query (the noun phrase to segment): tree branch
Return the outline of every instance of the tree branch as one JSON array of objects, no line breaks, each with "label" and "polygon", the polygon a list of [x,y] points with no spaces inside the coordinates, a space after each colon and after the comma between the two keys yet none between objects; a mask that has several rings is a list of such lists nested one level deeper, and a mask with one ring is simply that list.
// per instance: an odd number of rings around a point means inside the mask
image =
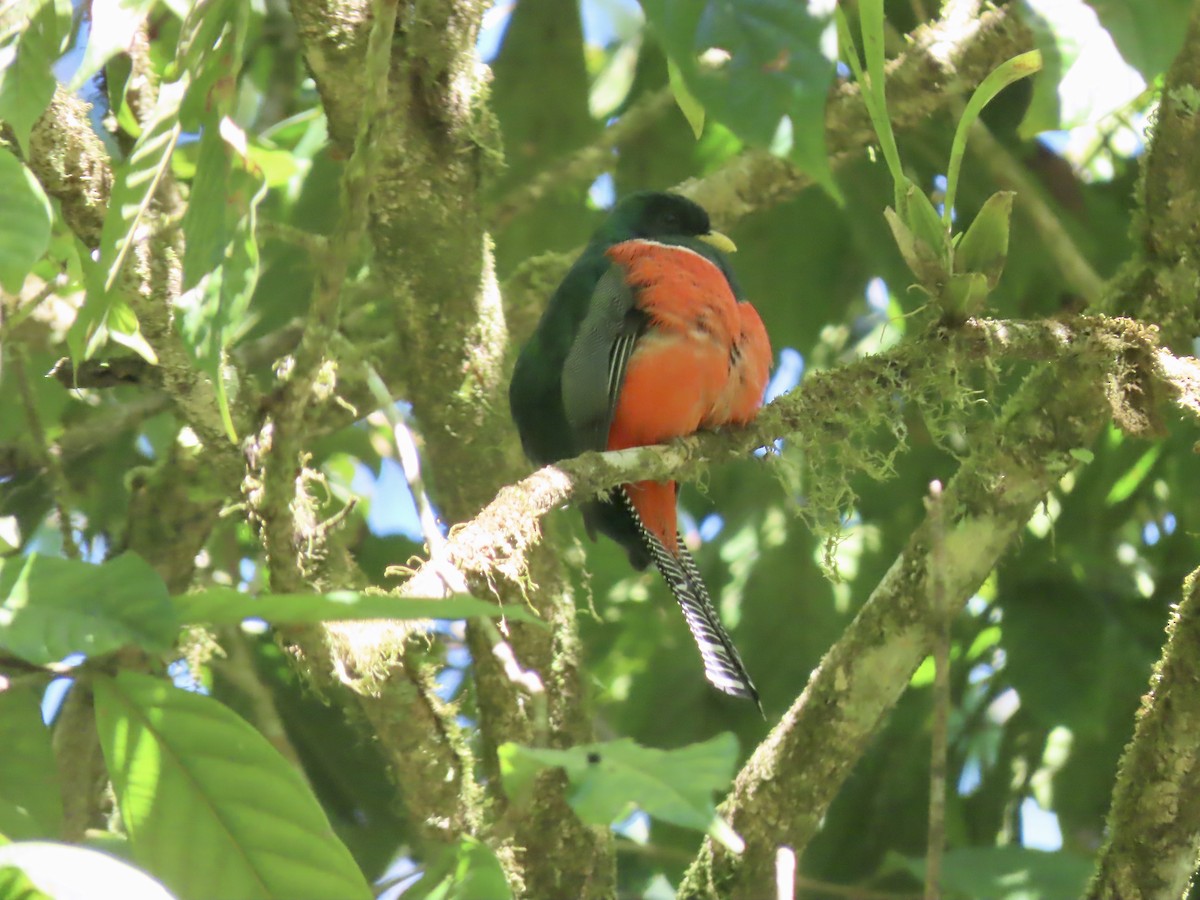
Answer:
[{"label": "tree branch", "polygon": [[1101,852],[1098,868],[1087,894],[1088,900],[1123,900],[1134,896],[1146,900],[1175,900],[1183,896],[1195,870],[1200,846],[1200,748],[1195,737],[1200,731],[1200,593],[1200,567],[1184,580],[1182,602],[1175,608],[1167,628],[1169,639],[1150,679],[1150,689],[1144,698],[1133,735],[1120,764],[1110,815],[1108,840]]},{"label": "tree branch", "polygon": [[[1184,580],[1182,600],[1168,626],[1169,638],[1156,667],[1130,742],[1121,761],[1107,823],[1108,837],[1087,895],[1090,900],[1116,900],[1127,897],[1166,900],[1182,896],[1200,857],[1200,756],[1195,739],[1200,717],[1200,568]],[[1117,298],[1119,304],[1140,309],[1149,320],[1161,323],[1164,345],[1189,347],[1200,324],[1195,299],[1200,273],[1200,178],[1196,147],[1200,145],[1200,115],[1195,102],[1200,85],[1200,4],[1195,4],[1183,46],[1169,69],[1144,170],[1145,215],[1138,220],[1141,255],[1119,278],[1127,294]],[[1163,348],[1152,357],[1160,378],[1168,379],[1177,401],[1194,413],[1200,410],[1200,376],[1194,360],[1173,357]],[[1146,293],[1130,296],[1128,291],[1140,289]]]}]

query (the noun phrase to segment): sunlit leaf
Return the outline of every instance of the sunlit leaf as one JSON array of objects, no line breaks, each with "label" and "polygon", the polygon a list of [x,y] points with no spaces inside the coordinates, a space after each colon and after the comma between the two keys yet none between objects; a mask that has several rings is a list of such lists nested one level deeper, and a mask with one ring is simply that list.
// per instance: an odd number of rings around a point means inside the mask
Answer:
[{"label": "sunlit leaf", "polygon": [[175,688],[167,682],[124,671],[115,678],[99,678],[94,682],[97,728],[121,814],[136,859],[183,897],[277,898],[283,900],[370,899],[371,888],[334,832],[303,777],[252,727],[217,700]]},{"label": "sunlit leaf", "polygon": [[230,588],[215,586],[200,591],[172,598],[182,624],[234,624],[251,617],[274,623],[312,623],[324,621],[359,619],[462,619],[482,616],[528,622],[540,622],[526,607],[511,605],[503,606],[462,595],[443,600],[395,597],[387,595],[343,591],[320,594],[282,594],[253,597]]}]

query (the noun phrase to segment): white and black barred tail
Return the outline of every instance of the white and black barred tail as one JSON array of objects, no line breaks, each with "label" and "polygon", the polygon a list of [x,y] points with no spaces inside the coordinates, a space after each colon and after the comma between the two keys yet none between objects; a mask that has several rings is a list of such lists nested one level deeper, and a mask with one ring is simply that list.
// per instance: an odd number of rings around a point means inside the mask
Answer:
[{"label": "white and black barred tail", "polygon": [[654,562],[678,603],[702,657],[707,680],[718,690],[734,696],[752,699],[763,713],[758,693],[729,635],[721,622],[694,561],[681,536],[677,536],[678,556],[671,553],[657,536],[647,529],[624,488],[616,491],[622,497]]}]

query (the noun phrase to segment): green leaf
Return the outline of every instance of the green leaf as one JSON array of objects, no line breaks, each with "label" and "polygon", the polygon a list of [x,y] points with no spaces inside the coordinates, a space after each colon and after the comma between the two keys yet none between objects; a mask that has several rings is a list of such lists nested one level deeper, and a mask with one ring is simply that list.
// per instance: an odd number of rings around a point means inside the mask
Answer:
[{"label": "green leaf", "polygon": [[966,105],[956,129],[947,170],[947,187],[944,203],[943,220],[949,229],[963,157],[970,129],[988,103],[1006,87],[1015,81],[1033,74],[1042,68],[1042,57],[1039,51],[1033,50],[1009,59],[990,73],[977,88]]},{"label": "green leaf", "polygon": [[928,197],[906,177],[902,176],[897,192],[901,204],[899,210],[885,209],[884,215],[903,258],[920,284],[933,293],[950,278],[950,249],[949,234]]},{"label": "green leaf", "polygon": [[1125,107],[1145,90],[1146,82],[1122,57],[1110,35],[1101,24],[1092,8],[1081,0],[1023,0],[1018,8],[1033,32],[1035,45],[1045,59],[1045,70],[1034,80],[1032,100],[1017,133],[1027,140],[1045,130],[1068,129],[1097,120]]},{"label": "green leaf", "polygon": [[481,897],[490,900],[508,900],[511,896],[511,890],[497,859],[490,849],[474,838],[466,837],[456,846],[447,849],[442,856],[427,867],[425,873],[417,884],[405,890],[404,896],[413,900],[476,900]]},{"label": "green leaf", "polygon": [[52,218],[51,206],[40,185],[30,171],[8,151],[0,148],[0,195],[3,199],[4,211],[0,218],[0,286],[14,294],[19,292],[27,275],[46,251],[50,242]]},{"label": "green leaf", "polygon": [[112,57],[127,50],[137,30],[156,5],[156,0],[93,0],[92,4],[88,42],[81,62],[68,88],[72,93],[76,92],[104,67]]},{"label": "green leaf", "polygon": [[[39,890],[26,873],[19,867],[13,864],[0,863],[0,899],[5,900],[57,900],[49,895]],[[1,854],[4,848],[0,848]],[[0,844],[4,843],[1,839]]]},{"label": "green leaf", "polygon": [[87,290],[86,298],[68,335],[68,342],[73,358],[77,363],[90,358],[108,337],[140,354],[150,363],[157,364],[157,355],[141,334],[135,313],[119,293],[118,279],[146,212],[167,169],[180,132],[179,107],[187,87],[186,81],[162,84],[154,112],[126,161],[116,168],[114,185],[108,211],[102,227],[99,266],[93,264],[85,250],[81,256]]},{"label": "green leaf", "polygon": [[505,618],[516,621],[541,623],[540,619],[524,606],[500,606],[465,595],[444,599],[421,599],[343,591],[320,594],[282,594],[253,597],[230,588],[215,586],[201,591],[172,598],[181,624],[236,624],[248,618],[258,618],[273,623],[313,623],[325,621],[373,619],[434,619],[451,620],[478,617]]},{"label": "green leaf", "polygon": [[1138,69],[1147,82],[1152,82],[1167,69],[1183,45],[1189,19],[1195,4],[1189,0],[1157,0],[1153,3],[1133,2],[1126,0],[1089,0],[1089,5],[1094,8],[1101,22],[1111,35],[1125,60]]},{"label": "green leaf", "polygon": [[4,748],[3,763],[0,767],[0,832],[13,839],[28,839],[58,835],[62,814],[62,800],[49,730],[42,722],[39,693],[30,687],[11,687],[0,692],[0,747]]},{"label": "green leaf", "polygon": [[831,11],[814,13],[808,5],[785,0],[714,0],[643,0],[642,7],[668,57],[675,63],[690,93],[702,104],[708,116],[722,123],[745,141],[786,155],[835,197],[840,197],[834,185],[825,147],[824,111],[827,94],[834,74],[833,42],[822,39],[833,24]]},{"label": "green leaf", "polygon": [[696,139],[699,140],[703,133],[705,117],[704,107],[689,90],[683,76],[675,62],[668,59],[668,73],[669,83],[677,105],[690,125]]},{"label": "green leaf", "polygon": [[[1082,895],[1094,864],[1086,858],[1063,852],[1050,853],[1014,846],[998,847],[971,847],[948,850],[942,861],[941,886],[949,897],[972,898],[976,900],[1008,900],[1059,900]],[[925,863],[924,858],[903,858],[890,853],[887,868],[906,870],[919,880],[924,879]]]},{"label": "green leaf", "polygon": [[951,257],[949,224],[943,221],[927,195],[908,179],[904,178],[901,187],[902,204],[898,211],[918,242],[925,247],[925,254],[936,261],[938,271],[934,280],[938,282],[944,281],[949,274]]},{"label": "green leaf", "polygon": [[99,677],[94,682],[97,728],[119,807],[136,859],[183,897],[278,898],[282,900],[371,899],[371,888],[336,835],[300,772],[287,763],[262,735],[217,700],[171,687],[170,683],[124,671],[114,679]]},{"label": "green leaf", "polygon": [[170,649],[176,634],[176,622],[166,588],[160,576],[138,556],[129,552],[99,565],[36,554],[0,561],[0,647],[34,664],[49,664],[76,652],[97,656],[133,643],[152,653]]},{"label": "green leaf", "polygon": [[[0,897],[32,900],[51,896],[57,900],[79,900],[97,897],[119,897],[123,900],[173,900],[172,895],[156,880],[128,863],[96,850],[79,846],[47,842],[10,843],[0,848]],[[3,873],[14,871],[10,866],[22,871],[37,893],[10,893],[11,888],[3,881]]]},{"label": "green leaf", "polygon": [[20,147],[28,152],[30,133],[33,125],[45,110],[54,93],[56,81],[52,68],[70,31],[71,12],[69,3],[62,4],[49,0],[27,0],[21,16],[9,22],[12,27],[0,34],[0,120],[6,122],[12,130]]},{"label": "green leaf", "polygon": [[240,3],[214,52],[193,56],[196,78],[188,94],[185,114],[200,116],[202,134],[191,195],[183,226],[189,237],[184,259],[184,292],[178,301],[180,334],[198,367],[212,378],[224,427],[232,443],[238,440],[230,409],[224,369],[225,350],[246,327],[247,310],[259,275],[259,251],[256,234],[256,211],[268,188],[259,166],[250,160],[247,137],[228,115],[236,101],[236,74],[240,70],[249,10]]},{"label": "green leaf", "polygon": [[[860,22],[868,79],[864,82],[861,70],[855,72],[860,83],[864,100],[869,97],[868,109],[888,165],[893,177],[898,210],[904,211],[902,192],[907,180],[903,175],[886,101],[886,83],[884,71],[884,31],[885,17],[883,0],[863,0],[860,9]],[[843,22],[842,33],[844,39],[848,39],[849,33]],[[854,53],[851,42],[847,52]]]},{"label": "green leaf", "polygon": [[111,293],[135,239],[135,235],[167,168],[180,133],[179,108],[187,87],[186,82],[179,81],[162,84],[153,114],[127,160],[116,168],[114,185],[109,208],[102,228],[100,255],[105,274],[104,290]]},{"label": "green leaf", "polygon": [[[185,345],[201,369],[209,374],[217,388],[223,422],[230,440],[236,442],[237,437],[229,410],[222,369],[226,349],[245,328],[247,311],[258,279],[260,258],[256,234],[258,204],[266,197],[267,186],[260,178],[240,169],[230,174],[226,189],[212,193],[212,199],[223,208],[214,211],[202,204],[195,217],[201,243],[193,257],[191,272],[185,267],[185,280],[196,277],[196,283],[182,295],[176,305],[180,311],[180,333]],[[226,216],[230,209],[242,211],[241,217],[230,228],[215,220],[217,215]],[[198,168],[197,181],[202,183],[202,168]],[[208,253],[209,259],[201,261],[200,253]],[[214,253],[220,260],[213,265]],[[206,161],[202,150],[201,163]]]},{"label": "green leaf", "polygon": [[995,289],[1002,274],[1008,253],[1009,237],[1009,228],[1014,192],[1000,190],[987,199],[954,250],[954,272],[959,273],[978,273],[984,275],[989,289]]},{"label": "green leaf", "polygon": [[1104,505],[1108,507],[1114,506],[1123,502],[1133,495],[1150,473],[1162,452],[1165,445],[1160,443],[1149,448],[1139,458],[1113,485],[1105,498]]},{"label": "green leaf", "polygon": [[568,801],[584,823],[609,826],[636,805],[653,817],[683,827],[706,832],[735,852],[740,852],[741,840],[716,813],[712,794],[729,788],[737,758],[737,740],[727,731],[707,741],[668,751],[642,747],[630,739],[583,745],[564,750],[526,747],[512,743],[503,744],[498,750],[505,790],[513,797],[527,795],[533,779],[543,767],[563,767],[572,786]]}]

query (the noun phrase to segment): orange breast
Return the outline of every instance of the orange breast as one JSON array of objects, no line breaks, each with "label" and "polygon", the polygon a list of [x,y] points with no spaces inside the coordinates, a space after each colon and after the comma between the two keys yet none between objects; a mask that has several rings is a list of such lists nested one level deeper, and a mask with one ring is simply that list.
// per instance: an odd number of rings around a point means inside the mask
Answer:
[{"label": "orange breast", "polygon": [[[734,342],[744,331],[736,300],[723,273],[711,260],[685,248],[634,239],[611,248],[608,255],[626,269],[626,282],[636,290],[636,306],[649,316],[649,325],[629,360],[608,437],[609,450],[660,443],[693,433],[734,402],[730,386]],[[676,550],[676,487],[674,483],[641,482],[626,487],[643,523],[672,551]],[[745,389],[734,391],[740,401]]]}]

